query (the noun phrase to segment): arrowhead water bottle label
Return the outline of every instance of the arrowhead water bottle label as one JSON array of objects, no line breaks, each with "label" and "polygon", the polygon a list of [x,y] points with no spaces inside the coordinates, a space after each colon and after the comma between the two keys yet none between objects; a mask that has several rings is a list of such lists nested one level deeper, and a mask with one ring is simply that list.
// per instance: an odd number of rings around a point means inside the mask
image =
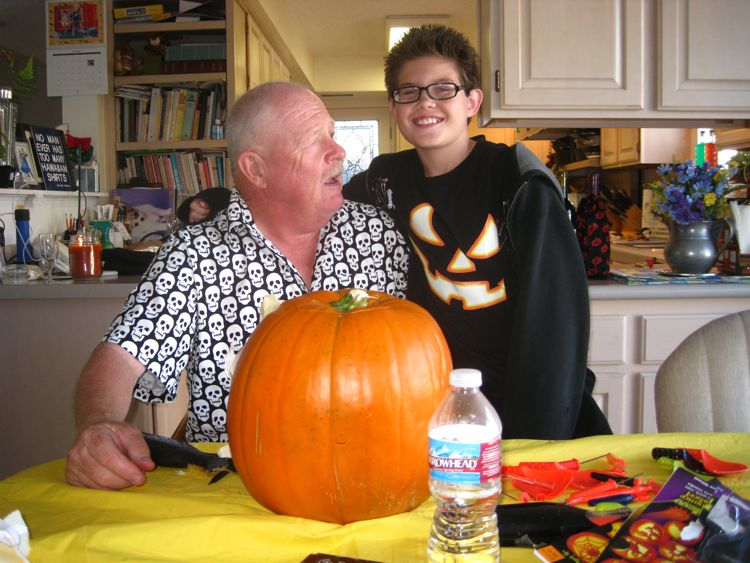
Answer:
[{"label": "arrowhead water bottle label", "polygon": [[[430,452],[430,478],[457,484],[480,484],[500,477],[501,453],[501,442],[499,438],[495,438],[488,441],[477,441],[471,442],[446,439],[442,431],[440,437],[433,437],[432,432],[429,440]],[[453,425],[467,427],[460,429],[463,434],[469,431],[470,425]]]}]

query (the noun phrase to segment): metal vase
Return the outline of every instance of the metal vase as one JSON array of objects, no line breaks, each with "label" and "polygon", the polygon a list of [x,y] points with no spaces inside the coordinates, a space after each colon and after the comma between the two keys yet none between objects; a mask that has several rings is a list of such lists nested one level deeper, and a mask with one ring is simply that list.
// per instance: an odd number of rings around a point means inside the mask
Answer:
[{"label": "metal vase", "polygon": [[[664,250],[664,259],[674,273],[685,274],[706,274],[714,266],[722,252],[733,235],[733,229],[731,224],[725,220],[715,221],[696,221],[685,225],[672,222],[668,223],[669,231],[669,237]],[[717,248],[717,242],[725,223],[729,225],[730,232],[721,248]]]}]

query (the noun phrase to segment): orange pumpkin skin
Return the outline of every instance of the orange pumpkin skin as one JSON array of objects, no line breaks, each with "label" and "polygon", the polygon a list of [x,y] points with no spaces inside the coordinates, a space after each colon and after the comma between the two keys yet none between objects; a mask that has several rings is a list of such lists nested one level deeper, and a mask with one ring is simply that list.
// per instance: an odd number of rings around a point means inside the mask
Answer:
[{"label": "orange pumpkin skin", "polygon": [[283,303],[280,308],[262,321],[243,348],[237,361],[228,406],[228,436],[234,464],[246,488],[257,501],[276,513],[338,523],[344,523],[381,517],[410,511],[428,498],[428,421],[447,390],[451,364],[449,349],[437,324],[425,310],[415,304],[382,293],[368,292],[372,298],[366,307],[341,313],[331,305],[350,290],[312,292]]}]

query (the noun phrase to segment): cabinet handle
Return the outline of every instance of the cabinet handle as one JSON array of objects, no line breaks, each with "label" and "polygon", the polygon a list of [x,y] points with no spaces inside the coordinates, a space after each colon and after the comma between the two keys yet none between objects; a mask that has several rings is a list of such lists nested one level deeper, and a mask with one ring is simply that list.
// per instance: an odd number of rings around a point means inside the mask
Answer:
[{"label": "cabinet handle", "polygon": [[501,85],[500,78],[500,71],[496,69],[495,74],[495,90],[496,92],[500,92],[500,83]]}]

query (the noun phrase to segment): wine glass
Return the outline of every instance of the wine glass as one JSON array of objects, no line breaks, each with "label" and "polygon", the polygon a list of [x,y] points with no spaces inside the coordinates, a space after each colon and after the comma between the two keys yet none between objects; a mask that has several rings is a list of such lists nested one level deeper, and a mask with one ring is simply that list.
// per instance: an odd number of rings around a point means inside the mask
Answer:
[{"label": "wine glass", "polygon": [[44,233],[39,235],[40,249],[40,253],[42,261],[42,265],[47,283],[51,283],[52,279],[52,273],[55,266],[55,262],[59,255],[58,240],[58,235],[51,233]]}]

